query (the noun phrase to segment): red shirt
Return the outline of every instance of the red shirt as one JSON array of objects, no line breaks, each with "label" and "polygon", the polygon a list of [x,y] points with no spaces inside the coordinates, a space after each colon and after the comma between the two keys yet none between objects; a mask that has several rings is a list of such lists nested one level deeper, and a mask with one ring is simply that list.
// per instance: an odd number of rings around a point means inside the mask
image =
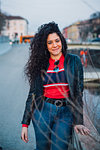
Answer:
[{"label": "red shirt", "polygon": [[[44,77],[43,87],[43,91],[44,93],[43,94],[45,97],[57,99],[65,98],[69,97],[69,88],[67,80],[65,75],[64,66],[64,57],[62,54],[59,60],[59,64],[57,65],[54,64],[56,60],[55,60],[51,58],[49,60],[49,67],[47,71],[47,73]],[[54,69],[56,66],[60,69],[56,72],[55,73]]]}]

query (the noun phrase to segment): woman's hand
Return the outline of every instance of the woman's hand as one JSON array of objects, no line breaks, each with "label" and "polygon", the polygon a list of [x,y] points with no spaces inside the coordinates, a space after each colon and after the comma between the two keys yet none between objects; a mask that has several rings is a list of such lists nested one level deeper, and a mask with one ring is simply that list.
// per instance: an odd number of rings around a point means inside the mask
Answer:
[{"label": "woman's hand", "polygon": [[88,128],[83,125],[75,125],[74,128],[77,134],[79,133],[83,135],[89,135],[90,131]]},{"label": "woman's hand", "polygon": [[26,127],[22,127],[21,138],[26,144],[28,141],[28,128]]}]

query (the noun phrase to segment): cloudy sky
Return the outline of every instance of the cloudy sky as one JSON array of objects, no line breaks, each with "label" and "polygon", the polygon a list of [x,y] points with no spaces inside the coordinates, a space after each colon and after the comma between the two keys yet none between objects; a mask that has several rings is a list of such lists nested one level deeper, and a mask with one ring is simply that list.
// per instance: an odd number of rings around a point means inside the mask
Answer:
[{"label": "cloudy sky", "polygon": [[100,11],[100,0],[0,0],[1,2],[1,10],[11,15],[15,15],[24,17],[25,18],[29,21],[29,31],[31,32],[35,32],[40,25],[46,23],[51,22],[49,21],[54,21],[59,24],[59,26],[61,30],[65,27],[68,26],[77,21],[87,19],[89,18],[91,14],[97,11]]}]

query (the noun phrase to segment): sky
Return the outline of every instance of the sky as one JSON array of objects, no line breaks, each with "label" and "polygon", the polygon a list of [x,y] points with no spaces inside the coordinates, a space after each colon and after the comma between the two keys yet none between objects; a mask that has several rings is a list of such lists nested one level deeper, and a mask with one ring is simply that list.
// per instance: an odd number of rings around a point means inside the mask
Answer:
[{"label": "sky", "polygon": [[41,25],[49,22],[54,21],[57,23],[58,23],[59,27],[61,30],[65,27],[70,25],[78,21],[89,19],[90,15],[95,12],[98,11],[100,11],[100,0],[0,0],[1,2],[1,6],[0,6],[2,11],[5,12],[10,15],[19,16],[23,17],[28,20],[29,24],[29,32],[36,32],[38,27]]}]

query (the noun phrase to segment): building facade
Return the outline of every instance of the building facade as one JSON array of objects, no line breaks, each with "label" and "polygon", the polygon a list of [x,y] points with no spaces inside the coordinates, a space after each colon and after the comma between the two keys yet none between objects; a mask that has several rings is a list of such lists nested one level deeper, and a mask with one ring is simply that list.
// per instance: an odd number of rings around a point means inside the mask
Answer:
[{"label": "building facade", "polygon": [[79,23],[80,22],[75,22],[77,23],[70,25],[72,26],[69,26],[67,30],[68,38],[72,40],[73,41],[78,42],[80,38],[78,25]]},{"label": "building facade", "polygon": [[64,28],[63,30],[63,34],[65,38],[66,38],[66,37],[70,39],[74,42],[90,41],[91,39],[99,37],[100,39],[100,13],[95,13],[91,15],[90,18],[90,19],[78,22],[75,23],[69,26]]},{"label": "building facade", "polygon": [[6,21],[4,28],[3,26],[2,35],[10,37],[9,38],[9,39],[13,40],[17,38],[18,39],[19,39],[21,35],[27,35],[28,33],[28,21],[25,19],[19,16],[6,16],[5,23]]}]

